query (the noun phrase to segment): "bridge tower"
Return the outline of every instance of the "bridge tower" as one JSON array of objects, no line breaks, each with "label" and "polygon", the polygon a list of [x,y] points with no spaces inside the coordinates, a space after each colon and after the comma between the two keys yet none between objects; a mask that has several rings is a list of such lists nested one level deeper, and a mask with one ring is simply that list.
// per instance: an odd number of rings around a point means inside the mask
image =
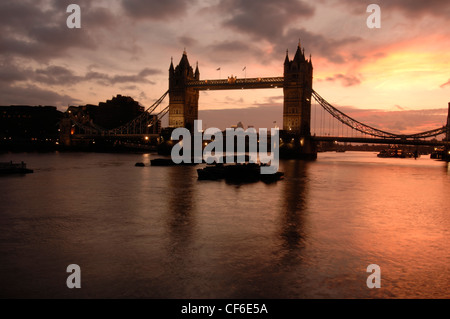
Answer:
[{"label": "bridge tower", "polygon": [[283,119],[283,130],[287,131],[296,132],[306,136],[310,135],[311,105],[311,101],[313,74],[313,69],[311,61],[306,59],[299,42],[296,53],[292,61],[289,60],[288,52],[286,52],[286,58],[284,64],[284,83],[283,90],[284,96]]},{"label": "bridge tower", "polygon": [[172,60],[171,62],[169,72],[169,127],[171,128],[184,127],[192,131],[194,127],[194,122],[198,117],[198,111],[199,91],[194,88],[190,88],[186,86],[187,82],[191,80],[199,80],[200,74],[197,63],[196,71],[194,71],[188,60],[186,51],[184,51],[181,59],[178,65],[174,68]]},{"label": "bridge tower", "polygon": [[448,110],[447,127],[446,140],[449,141],[450,141],[450,101],[448,104]]},{"label": "bridge tower", "polygon": [[285,157],[289,157],[311,159],[315,159],[317,155],[315,145],[311,140],[310,121],[311,123],[311,103],[313,76],[313,68],[311,58],[307,59],[304,54],[304,50],[299,42],[294,58],[291,61],[287,51],[284,66],[284,78],[283,91],[284,95],[283,118],[283,130],[281,135],[280,154]]}]

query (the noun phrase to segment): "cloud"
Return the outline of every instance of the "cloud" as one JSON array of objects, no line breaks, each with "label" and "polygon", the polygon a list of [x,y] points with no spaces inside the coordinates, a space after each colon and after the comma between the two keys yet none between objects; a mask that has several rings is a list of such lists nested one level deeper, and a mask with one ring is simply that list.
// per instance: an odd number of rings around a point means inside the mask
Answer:
[{"label": "cloud", "polygon": [[353,75],[335,74],[335,75],[331,77],[327,77],[325,80],[331,82],[340,81],[344,87],[354,86],[355,85],[359,85],[361,82],[361,80],[357,77]]},{"label": "cloud", "polygon": [[180,43],[181,44],[186,47],[192,47],[198,43],[199,42],[195,39],[189,36],[181,36],[177,38]]},{"label": "cloud", "polygon": [[274,96],[266,97],[265,100],[267,105],[282,105],[282,104],[284,100],[284,96],[280,95],[282,96]]},{"label": "cloud", "polygon": [[[435,0],[422,1],[418,0],[391,0],[387,1],[379,2],[382,14],[394,10],[399,12],[410,18],[417,18],[425,16],[443,17],[446,18],[450,15],[450,5],[449,1]],[[369,4],[374,3],[373,0],[367,0],[363,1],[359,0],[340,0],[338,3],[346,5],[348,7],[352,8],[352,12],[360,14],[367,14],[366,9]]]},{"label": "cloud", "polygon": [[30,69],[20,68],[9,59],[2,59],[4,60],[0,60],[0,83],[4,82],[5,83],[11,83],[19,81],[24,81],[28,79],[28,77],[29,73],[33,71]]},{"label": "cloud", "polygon": [[53,85],[72,85],[80,82],[84,80],[84,78],[80,76],[76,76],[72,71],[66,68],[59,66],[50,66],[44,69],[38,69],[34,71],[34,80],[38,82]]},{"label": "cloud", "polygon": [[178,17],[183,15],[187,12],[187,8],[192,4],[193,0],[163,0],[165,1],[157,0],[122,0],[121,4],[126,13],[134,18],[143,19],[159,20],[163,20],[172,17]]},{"label": "cloud", "polygon": [[292,22],[300,18],[309,18],[314,16],[315,8],[303,1],[297,0],[282,0],[278,1],[268,0],[221,0],[216,8],[218,12],[225,16],[223,21],[223,25],[233,30],[251,35],[259,40],[263,39],[273,41],[282,36],[285,29]]},{"label": "cloud", "polygon": [[22,1],[1,1],[0,6],[0,28],[2,32],[0,36],[0,49],[3,55],[26,57],[41,62],[47,62],[56,57],[65,57],[72,49],[93,50],[98,48],[103,39],[97,31],[106,27],[115,26],[116,19],[109,9],[92,6],[91,1],[82,0],[76,2],[81,6],[82,14],[82,29],[70,29],[65,25],[68,15],[66,11],[67,5],[73,2],[68,0],[48,2],[44,0],[30,1],[24,0]]},{"label": "cloud", "polygon": [[317,33],[311,32],[303,28],[292,28],[281,38],[278,39],[276,43],[276,52],[282,52],[283,48],[286,49],[286,43],[291,43],[293,39],[300,39],[302,43],[305,43],[309,52],[312,52],[313,56],[320,56],[334,63],[342,64],[354,59],[354,54],[349,47],[362,41],[362,38],[353,36],[340,38],[329,38]]},{"label": "cloud", "polygon": [[117,75],[111,76],[107,74],[93,71],[88,72],[85,76],[83,80],[96,80],[100,83],[106,85],[113,85],[123,83],[141,83],[154,84],[156,83],[147,79],[147,76],[152,75],[159,74],[163,73],[159,70],[146,68],[134,75]]},{"label": "cloud", "polygon": [[110,75],[105,73],[89,70],[84,76],[77,75],[71,70],[65,67],[52,65],[45,68],[34,69],[28,68],[23,68],[10,61],[7,64],[4,60],[0,65],[2,67],[0,70],[0,81],[7,81],[11,83],[23,81],[34,81],[41,84],[52,85],[60,85],[64,86],[77,84],[82,82],[95,81],[104,85],[112,85],[124,83],[142,83],[153,84],[155,83],[147,79],[148,76],[161,74],[162,72],[156,69],[144,68],[136,74],[124,75],[120,74],[116,75]]},{"label": "cloud", "polygon": [[450,78],[447,82],[441,85],[440,84],[440,88],[444,88],[446,86],[450,85]]},{"label": "cloud", "polygon": [[0,101],[5,105],[47,105],[60,106],[75,105],[81,101],[68,95],[63,95],[56,92],[48,89],[44,89],[34,85],[16,86],[7,85],[3,86],[0,86]]},{"label": "cloud", "polygon": [[224,40],[222,41],[216,41],[209,45],[204,48],[204,51],[209,53],[208,54],[209,59],[215,62],[225,63],[229,62],[242,61],[249,60],[246,57],[258,58],[262,56],[261,50],[256,46],[250,43],[245,41],[235,40]]},{"label": "cloud", "polygon": [[1,59],[0,64],[0,100],[2,104],[57,105],[65,105],[78,103],[82,101],[70,96],[57,93],[50,86],[68,87],[87,82],[96,82],[106,86],[131,83],[127,88],[129,90],[137,88],[134,84],[140,83],[155,84],[146,77],[163,73],[156,69],[145,68],[135,74],[124,75],[120,74],[116,75],[110,75],[105,73],[92,71],[92,69],[83,75],[78,75],[67,67],[52,65],[47,67],[34,69],[30,67],[24,67],[9,59]]}]

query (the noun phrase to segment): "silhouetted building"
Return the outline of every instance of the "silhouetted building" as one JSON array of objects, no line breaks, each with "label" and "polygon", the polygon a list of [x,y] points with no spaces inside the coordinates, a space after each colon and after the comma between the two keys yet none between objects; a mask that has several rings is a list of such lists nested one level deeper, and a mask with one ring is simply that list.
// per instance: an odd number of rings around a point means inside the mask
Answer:
[{"label": "silhouetted building", "polygon": [[146,110],[139,103],[129,96],[122,96],[120,94],[105,102],[100,102],[98,106],[89,104],[84,106],[70,106],[67,111],[78,123],[85,124],[90,124],[105,129],[111,129],[119,127],[126,124],[144,112]]},{"label": "silhouetted building", "polygon": [[143,107],[139,105],[139,103],[132,98],[127,96],[118,95],[107,102],[101,102],[98,107],[94,119],[95,124],[107,129],[110,129],[118,127],[127,123],[138,116],[145,111]]},{"label": "silhouetted building", "polygon": [[52,106],[0,106],[0,141],[10,141],[13,143],[33,141],[37,142],[42,141],[48,141],[56,142],[58,138],[58,134],[59,122],[62,117],[63,113],[57,110],[57,108]]}]

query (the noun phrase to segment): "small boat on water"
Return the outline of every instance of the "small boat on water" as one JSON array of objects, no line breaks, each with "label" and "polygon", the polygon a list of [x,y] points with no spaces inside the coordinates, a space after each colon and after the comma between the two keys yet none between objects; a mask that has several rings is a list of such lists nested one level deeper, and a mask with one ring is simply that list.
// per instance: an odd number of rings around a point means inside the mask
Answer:
[{"label": "small boat on water", "polygon": [[185,163],[183,162],[179,164],[177,164],[170,158],[156,158],[158,159],[154,159],[150,160],[151,167],[152,166],[190,166],[199,165],[196,163],[192,163],[194,162],[189,163]]},{"label": "small boat on water", "polygon": [[199,180],[225,180],[232,183],[243,183],[263,181],[263,182],[268,183],[278,181],[284,177],[284,172],[277,172],[273,174],[261,174],[261,164],[254,163],[230,164],[216,163],[218,164],[209,164],[205,167],[197,170]]},{"label": "small boat on water", "polygon": [[24,174],[33,173],[33,170],[27,168],[25,163],[24,162],[18,163],[14,163],[12,161],[8,162],[4,162],[0,163],[0,174]]},{"label": "small boat on water", "polygon": [[435,148],[433,152],[430,154],[430,158],[444,161],[450,162],[450,150],[449,150],[444,147],[437,147],[439,148]]},{"label": "small boat on water", "polygon": [[387,149],[380,151],[377,155],[377,157],[382,158],[410,158],[414,157],[416,158],[419,156],[418,153],[409,152],[402,149],[393,148],[391,149]]}]

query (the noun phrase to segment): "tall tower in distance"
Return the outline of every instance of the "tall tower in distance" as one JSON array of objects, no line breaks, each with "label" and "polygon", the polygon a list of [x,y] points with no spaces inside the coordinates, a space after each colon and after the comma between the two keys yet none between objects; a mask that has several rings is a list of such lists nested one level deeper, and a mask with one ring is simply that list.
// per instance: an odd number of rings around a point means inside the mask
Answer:
[{"label": "tall tower in distance", "polygon": [[197,65],[195,72],[194,71],[188,60],[186,51],[184,51],[181,59],[178,65],[174,68],[172,60],[171,62],[169,72],[169,127],[173,128],[184,127],[192,131],[194,127],[194,122],[198,117],[198,111],[199,91],[193,88],[187,87],[187,82],[191,80],[198,80],[200,77],[200,73]]},{"label": "tall tower in distance", "polygon": [[283,119],[283,131],[290,132],[306,137],[311,135],[310,129],[311,113],[311,102],[313,75],[313,68],[311,58],[307,60],[304,54],[304,50],[299,42],[293,61],[289,60],[288,52],[286,52],[286,56],[284,64],[284,83],[283,90],[284,96]]}]

